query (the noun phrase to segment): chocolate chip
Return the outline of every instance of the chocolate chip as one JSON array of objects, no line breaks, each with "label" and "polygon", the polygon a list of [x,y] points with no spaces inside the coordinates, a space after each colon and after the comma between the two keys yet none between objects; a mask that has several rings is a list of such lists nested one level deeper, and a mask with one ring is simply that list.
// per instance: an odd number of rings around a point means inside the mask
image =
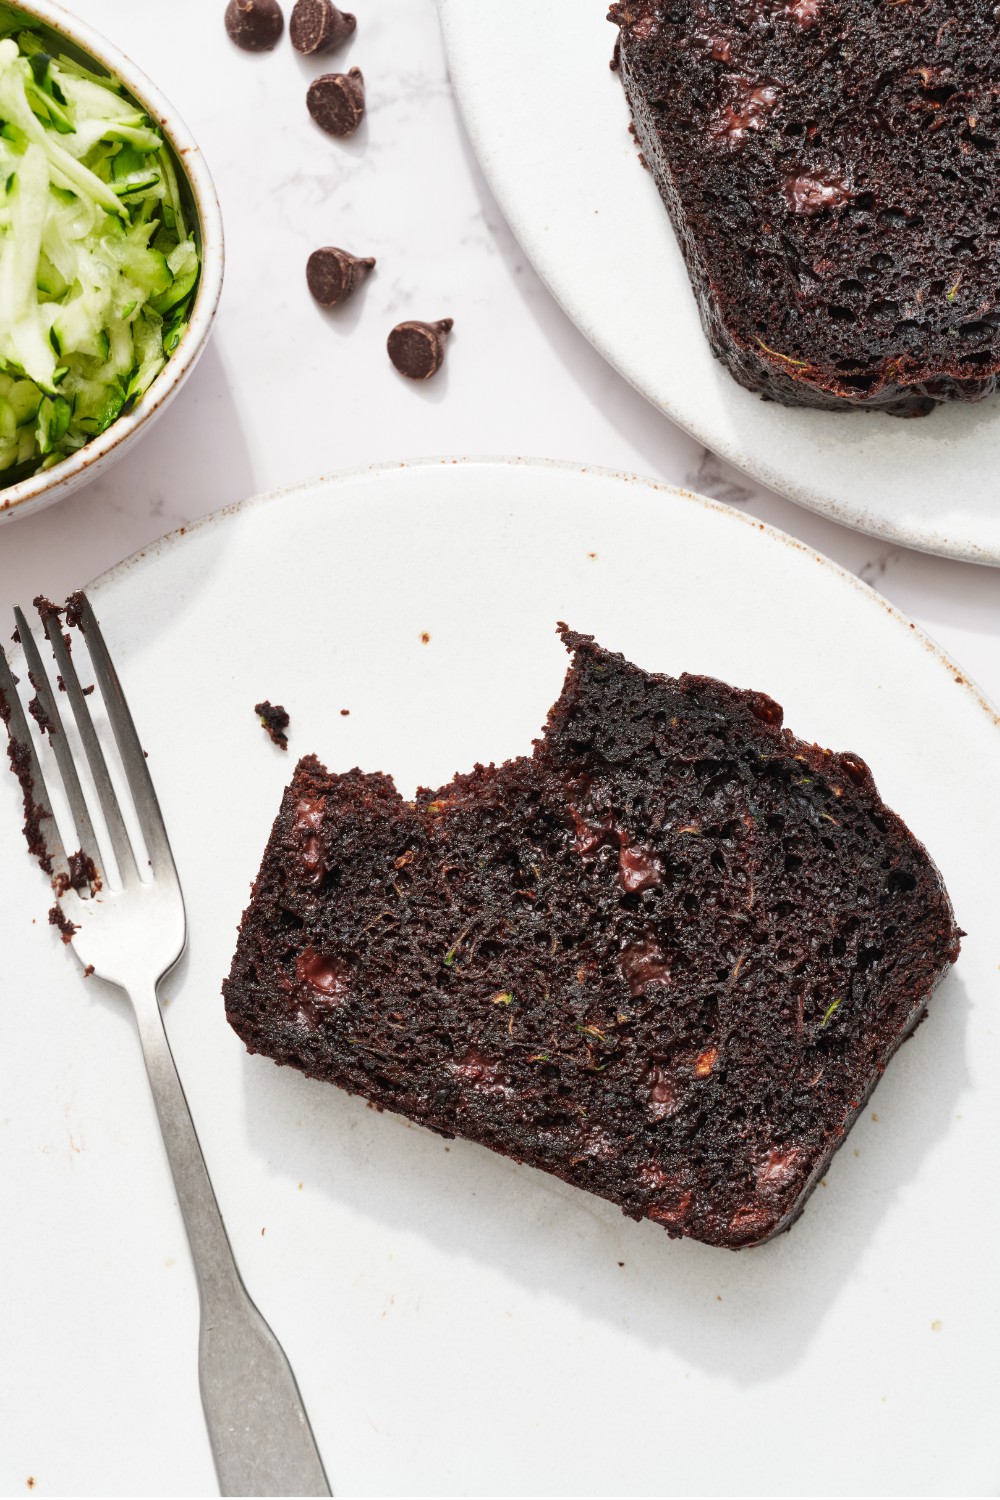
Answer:
[{"label": "chocolate chip", "polygon": [[313,297],[324,307],[333,307],[349,298],[354,293],[376,264],[374,257],[359,258],[347,251],[336,247],[323,247],[313,252],[308,259],[306,269],[307,284]]},{"label": "chocolate chip", "polygon": [[311,83],[307,92],[307,106],[314,121],[327,133],[343,137],[353,134],[363,117],[365,105],[363,76],[359,68],[351,68],[347,74],[323,74]]},{"label": "chocolate chip", "polygon": [[344,43],[356,30],[356,19],[353,14],[342,12],[329,0],[296,0],[290,18],[289,33],[293,48],[305,55],[312,55],[330,50]]},{"label": "chocolate chip", "polygon": [[270,50],[275,46],[282,33],[284,22],[282,10],[276,0],[229,0],[225,13],[225,26],[229,38],[243,50],[252,51]]},{"label": "chocolate chip", "polygon": [[443,363],[445,342],[453,326],[453,319],[447,318],[434,323],[409,321],[398,324],[388,335],[387,348],[390,359],[397,370],[406,377],[415,380],[425,380],[437,373]]},{"label": "chocolate chip", "polygon": [[310,944],[297,956],[295,965],[297,978],[300,982],[309,986],[318,993],[331,999],[348,988],[348,976],[345,965],[338,959],[316,951]]},{"label": "chocolate chip", "polygon": [[654,940],[634,942],[623,949],[619,962],[624,977],[633,996],[640,996],[644,993],[648,984],[655,982],[669,983],[671,978],[671,968],[669,960]]},{"label": "chocolate chip", "polygon": [[657,857],[648,849],[640,845],[631,845],[623,835],[619,856],[619,880],[626,893],[635,894],[663,884],[663,867]]}]

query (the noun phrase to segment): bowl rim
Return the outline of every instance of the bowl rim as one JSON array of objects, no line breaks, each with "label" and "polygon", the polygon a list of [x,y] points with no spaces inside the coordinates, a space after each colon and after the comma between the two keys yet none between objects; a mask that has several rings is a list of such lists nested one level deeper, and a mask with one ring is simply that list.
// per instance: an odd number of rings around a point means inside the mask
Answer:
[{"label": "bowl rim", "polygon": [[164,409],[201,355],[215,316],[221,291],[224,266],[224,237],[221,210],[213,180],[198,144],[175,109],[147,75],[128,56],[98,32],[53,0],[10,0],[12,8],[52,29],[90,56],[128,89],[164,132],[190,188],[199,222],[201,263],[199,283],[188,326],[176,348],[133,410],[115,419],[106,430],[56,466],[0,490],[0,526],[73,490],[105,459],[118,456],[118,450],[136,432]]}]

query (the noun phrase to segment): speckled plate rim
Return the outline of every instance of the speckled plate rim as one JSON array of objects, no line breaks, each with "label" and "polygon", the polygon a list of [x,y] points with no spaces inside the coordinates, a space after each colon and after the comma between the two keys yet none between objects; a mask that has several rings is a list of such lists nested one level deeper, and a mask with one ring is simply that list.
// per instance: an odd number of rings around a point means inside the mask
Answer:
[{"label": "speckled plate rim", "polygon": [[[619,81],[607,70],[616,32],[605,23],[606,5],[584,6],[577,0],[515,0],[491,17],[476,0],[437,0],[450,76],[468,136],[488,185],[517,240],[548,290],[577,328],[627,381],[669,419],[757,482],[838,523],[905,547],[982,565],[1000,565],[1000,397],[975,405],[953,403],[916,422],[873,413],[830,413],[768,404],[736,384],[713,356],[701,328],[690,283],[667,216],[650,176],[639,168],[627,130],[630,115]],[[607,159],[595,191],[592,168],[597,126]],[[916,494],[925,513],[907,511]],[[968,509],[947,509],[958,494]],[[656,267],[656,276],[642,274],[643,262]],[[582,128],[586,136],[583,149],[574,137]],[[555,52],[561,65],[547,66]]]},{"label": "speckled plate rim", "polygon": [[132,411],[116,419],[107,430],[58,465],[0,491],[0,525],[39,510],[69,494],[120,457],[129,438],[146,428],[166,409],[204,350],[218,307],[224,272],[224,236],[220,205],[212,177],[198,144],[172,105],[141,69],[106,38],[52,0],[14,0],[15,8],[56,31],[91,56],[126,87],[164,131],[185,173],[199,216],[201,271],[197,293],[187,328],[172,356]]}]

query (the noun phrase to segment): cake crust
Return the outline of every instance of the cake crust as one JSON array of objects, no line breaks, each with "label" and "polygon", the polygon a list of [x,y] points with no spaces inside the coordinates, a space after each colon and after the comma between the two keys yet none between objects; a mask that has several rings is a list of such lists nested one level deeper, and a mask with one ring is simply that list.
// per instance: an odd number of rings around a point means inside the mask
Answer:
[{"label": "cake crust", "polygon": [[632,1218],[650,1217],[669,1232],[736,1249],[764,1241],[792,1224],[896,1049],[922,1017],[934,987],[958,954],[960,936],[942,880],[923,847],[881,800],[863,761],[795,739],[772,699],[704,677],[652,675],[564,628],[573,663],[532,755],[474,770],[407,803],[383,774],[331,774],[311,755],[299,761],[275,821],[224,989],[228,1020],[248,1047],[448,1135],[461,1135],[614,1201]]}]

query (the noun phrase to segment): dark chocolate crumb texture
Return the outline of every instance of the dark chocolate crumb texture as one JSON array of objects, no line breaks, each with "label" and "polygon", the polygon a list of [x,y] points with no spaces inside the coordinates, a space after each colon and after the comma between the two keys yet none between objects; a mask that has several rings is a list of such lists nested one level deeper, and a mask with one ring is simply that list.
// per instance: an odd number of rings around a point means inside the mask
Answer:
[{"label": "dark chocolate crumb texture", "polygon": [[224,988],[228,1019],[247,1046],[446,1134],[466,1137],[657,1221],[670,1232],[733,1248],[760,1243],[792,1223],[900,1043],[921,1018],[934,987],[958,954],[960,936],[941,877],[922,846],[882,801],[863,761],[794,739],[773,700],[705,677],[652,675],[563,627],[574,664],[531,756],[476,769],[407,803],[383,774],[329,774],[313,755],[299,761],[274,825]]},{"label": "dark chocolate crumb texture", "polygon": [[678,234],[712,350],[742,385],[786,404],[840,409],[881,408],[902,415],[920,415],[942,401],[979,399],[995,392],[1000,364],[1000,175],[1000,6],[984,0],[714,0],[618,0],[609,15],[619,28],[617,57],[638,140]]},{"label": "dark chocolate crumb texture", "polygon": [[254,711],[271,740],[277,747],[287,751],[288,745],[288,737],[286,731],[290,723],[290,716],[282,704],[272,705],[268,699],[254,705]]}]

